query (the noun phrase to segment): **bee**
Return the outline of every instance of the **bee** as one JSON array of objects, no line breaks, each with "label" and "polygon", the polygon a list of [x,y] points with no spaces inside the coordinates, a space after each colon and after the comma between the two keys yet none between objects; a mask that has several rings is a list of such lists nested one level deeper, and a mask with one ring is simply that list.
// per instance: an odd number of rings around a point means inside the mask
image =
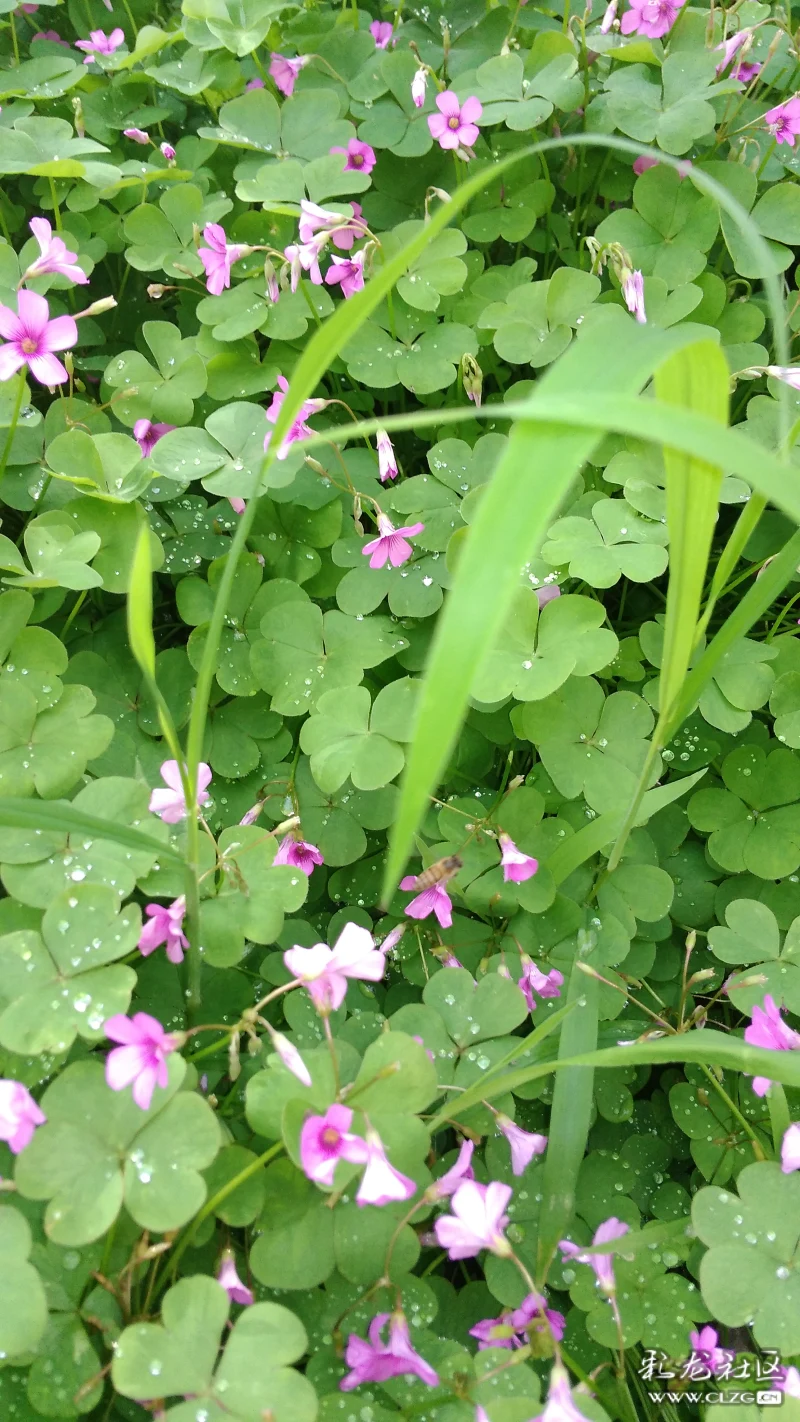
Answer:
[{"label": "bee", "polygon": [[454,855],[445,857],[437,861],[415,878],[413,886],[415,890],[424,890],[430,888],[439,883],[445,884],[456,875],[463,865],[460,857]]}]

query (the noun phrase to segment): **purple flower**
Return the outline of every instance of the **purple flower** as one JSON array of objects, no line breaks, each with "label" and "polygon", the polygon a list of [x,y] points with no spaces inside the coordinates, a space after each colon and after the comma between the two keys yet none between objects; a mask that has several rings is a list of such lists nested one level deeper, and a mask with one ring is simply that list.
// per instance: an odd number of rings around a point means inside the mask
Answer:
[{"label": "purple flower", "polygon": [[398,475],[398,468],[392,442],[386,430],[378,429],[376,433],[376,441],[379,465],[379,479],[384,483],[390,479],[395,479]]},{"label": "purple flower", "polygon": [[[304,402],[299,413],[295,418],[277,453],[277,459],[284,459],[292,443],[312,436],[313,432],[305,422],[311,416],[326,408],[328,401],[321,399],[311,399]],[[289,382],[280,374],[278,378],[279,391],[274,393],[271,403],[266,412],[267,421],[273,424],[277,422],[282,405],[289,388]],[[264,442],[264,450],[268,448],[272,432],[268,432]]]},{"label": "purple flower", "polygon": [[317,232],[323,229],[327,230],[343,220],[340,214],[324,208],[304,198],[300,203],[299,234],[301,243],[308,243]]},{"label": "purple flower", "polygon": [[731,70],[730,77],[743,83],[747,84],[760,73],[762,66],[760,62],[755,61],[749,62],[745,60],[740,60]]},{"label": "purple flower", "polygon": [[[441,927],[448,928],[452,925],[452,901],[443,883],[437,883],[419,893],[405,908],[405,914],[416,919],[423,919],[434,913]],[[401,889],[407,890],[416,888],[416,876],[405,876],[400,885]]]},{"label": "purple flower", "polygon": [[165,944],[167,959],[176,965],[183,961],[184,951],[190,946],[182,930],[186,909],[185,896],[180,896],[167,907],[154,903],[148,904],[145,909],[145,913],[151,921],[144,925],[138,941],[138,947],[143,956],[149,956],[160,944]]},{"label": "purple flower", "polygon": [[475,1143],[466,1139],[462,1141],[457,1159],[451,1168],[428,1186],[424,1195],[424,1199],[429,1202],[450,1197],[465,1180],[474,1180],[474,1175],[471,1163]]},{"label": "purple flower", "polygon": [[133,435],[139,445],[143,457],[148,457],[159,440],[166,434],[175,429],[172,425],[164,423],[153,423],[145,418],[136,421],[133,427]]},{"label": "purple flower", "polygon": [[389,1161],[380,1138],[376,1132],[369,1128],[366,1132],[366,1167],[356,1197],[356,1205],[361,1206],[369,1205],[380,1206],[393,1202],[408,1200],[416,1191],[417,1187],[414,1181],[394,1168]]},{"label": "purple flower", "polygon": [[356,171],[368,174],[372,171],[377,160],[374,150],[369,144],[362,142],[355,137],[350,139],[347,148],[335,146],[330,149],[330,153],[341,153],[346,155],[347,160],[343,171]]},{"label": "purple flower", "polygon": [[176,157],[176,151],[172,144],[165,141],[160,146],[160,150],[165,159],[170,163],[174,161]]},{"label": "purple flower", "polygon": [[7,381],[27,363],[32,375],[43,385],[55,386],[68,380],[67,370],[53,353],[73,347],[78,339],[77,325],[71,316],[63,315],[50,320],[48,303],[42,295],[21,288],[17,294],[17,313],[0,304],[0,333],[8,343],[0,347],[0,381]]},{"label": "purple flower", "polygon": [[501,862],[503,869],[504,882],[524,882],[537,873],[539,865],[536,859],[521,852],[508,834],[501,832],[498,837],[502,853]]},{"label": "purple flower", "polygon": [[494,1181],[485,1186],[471,1179],[458,1186],[451,1200],[452,1214],[442,1216],[436,1220],[434,1228],[439,1246],[447,1250],[451,1261],[476,1256],[483,1248],[500,1257],[509,1257],[510,1248],[502,1232],[508,1222],[506,1208],[513,1192],[510,1186]]},{"label": "purple flower", "polygon": [[[174,760],[167,760],[160,766],[160,773],[168,789],[157,788],[152,791],[148,807],[151,812],[157,814],[166,824],[175,824],[186,817],[187,807],[178,763]],[[206,792],[212,778],[212,772],[210,766],[202,762],[198,766],[197,776],[196,803],[197,809],[208,802],[210,797]]]},{"label": "purple flower", "polygon": [[544,1296],[531,1292],[516,1310],[505,1310],[498,1318],[482,1320],[468,1331],[479,1340],[479,1351],[489,1347],[520,1348],[528,1344],[528,1329],[542,1333],[546,1329],[545,1318],[555,1340],[560,1342],[565,1330],[565,1319],[561,1313],[547,1308]]},{"label": "purple flower", "polygon": [[[382,1313],[373,1318],[368,1331],[369,1343],[353,1333],[349,1336],[345,1354],[346,1363],[351,1370],[340,1383],[341,1390],[350,1391],[364,1383],[386,1381],[394,1377],[414,1374],[429,1386],[438,1386],[439,1376],[412,1347],[407,1322],[404,1314],[399,1310],[392,1314]],[[384,1344],[381,1336],[388,1320],[389,1324],[389,1342]]]},{"label": "purple flower", "polygon": [[150,137],[146,131],[136,127],[123,129],[123,135],[140,145],[148,145],[151,141]]},{"label": "purple flower", "polygon": [[[228,500],[234,513],[240,515],[244,513],[246,506],[246,501],[242,498],[228,496]],[[253,814],[253,818],[248,820],[245,816],[240,822],[242,824],[249,823],[253,823],[261,809],[260,804],[256,809],[256,813]],[[247,814],[253,813],[248,810]]]},{"label": "purple flower", "polygon": [[644,172],[651,168],[659,165],[657,159],[642,155],[634,160],[632,167],[634,172],[637,176],[641,176]]},{"label": "purple flower", "polygon": [[343,295],[348,299],[364,288],[364,263],[366,254],[363,250],[356,253],[352,259],[332,255],[331,260],[332,264],[327,271],[325,278],[325,284],[330,284],[340,283]]},{"label": "purple flower", "polygon": [[702,1361],[713,1375],[729,1367],[734,1355],[730,1350],[718,1347],[718,1335],[715,1329],[710,1325],[706,1325],[699,1331],[691,1331],[688,1336],[692,1350],[701,1357]]},{"label": "purple flower", "polygon": [[336,1166],[341,1159],[354,1164],[365,1164],[367,1160],[367,1146],[362,1138],[349,1133],[354,1111],[343,1105],[334,1102],[327,1110],[324,1116],[312,1115],[305,1120],[300,1135],[299,1151],[301,1168],[309,1180],[332,1188]]},{"label": "purple flower", "polygon": [[561,589],[557,584],[549,583],[535,589],[535,593],[540,611],[550,602],[561,596]]},{"label": "purple flower", "polygon": [[242,244],[228,244],[224,230],[221,225],[214,223],[207,223],[203,231],[203,237],[208,247],[198,247],[198,255],[205,269],[207,289],[210,294],[218,295],[231,284],[231,265],[249,252],[249,248]]},{"label": "purple flower", "polygon": [[455,92],[448,90],[437,95],[435,102],[439,112],[428,117],[428,126],[432,137],[437,140],[443,149],[472,148],[480,133],[475,121],[482,116],[482,105],[476,97],[469,97],[461,104]]},{"label": "purple flower", "polygon": [[298,1050],[283,1034],[268,1026],[271,1044],[284,1066],[304,1085],[308,1087],[312,1085],[312,1078]]},{"label": "purple flower", "polygon": [[62,38],[55,30],[49,30],[44,32],[39,32],[33,35],[31,43],[38,41],[49,41],[57,44],[65,48],[70,48],[69,43]]},{"label": "purple flower", "polygon": [[155,1086],[166,1087],[168,1083],[167,1057],[180,1044],[177,1037],[165,1032],[161,1024],[147,1013],[138,1012],[131,1018],[119,1013],[104,1023],[104,1031],[111,1040],[122,1044],[111,1051],[106,1060],[105,1075],[108,1086],[116,1092],[133,1084],[133,1100],[144,1111],[150,1107]]},{"label": "purple flower", "polygon": [[622,282],[622,292],[628,311],[635,316],[636,321],[641,324],[646,324],[646,315],[644,301],[643,276],[641,271],[636,270],[629,273]]},{"label": "purple flower", "polygon": [[110,56],[124,43],[125,39],[123,30],[117,26],[108,36],[101,30],[90,31],[90,39],[75,41],[75,47],[87,53],[83,64],[89,64],[100,54]]},{"label": "purple flower", "polygon": [[785,143],[793,147],[795,142],[795,138],[800,132],[800,95],[795,95],[787,101],[774,107],[765,113],[764,120],[769,131],[775,138],[778,144]]},{"label": "purple flower", "polygon": [[[610,1296],[615,1293],[615,1284],[613,1268],[613,1256],[609,1254],[597,1254],[568,1240],[560,1240],[558,1246],[565,1258],[573,1258],[582,1263],[589,1264],[596,1276],[598,1282],[603,1291]],[[605,1244],[626,1234],[630,1227],[613,1216],[599,1226],[592,1240],[594,1246]]]},{"label": "purple flower", "polygon": [[265,84],[263,79],[257,76],[247,82],[245,86],[246,91],[261,89],[265,89]]},{"label": "purple flower", "polygon": [[511,1164],[513,1175],[522,1175],[532,1159],[546,1150],[548,1138],[544,1135],[529,1132],[516,1125],[511,1119],[502,1113],[496,1113],[496,1124],[509,1143],[511,1151]]},{"label": "purple flower", "polygon": [[752,41],[753,30],[749,28],[744,28],[715,47],[714,53],[722,52],[722,57],[715,70],[716,75],[723,73],[736,57],[740,50],[748,48]]},{"label": "purple flower", "polygon": [[367,229],[362,217],[362,208],[359,203],[351,200],[352,215],[350,219],[338,219],[345,224],[331,234],[331,240],[336,247],[341,250],[351,250],[355,241],[364,236]]},{"label": "purple flower", "polygon": [[414,77],[411,84],[411,96],[415,107],[420,108],[424,107],[427,84],[428,72],[425,67],[420,66],[415,73]]},{"label": "purple flower", "polygon": [[309,63],[312,56],[299,56],[295,58],[287,58],[272,51],[269,73],[279,90],[287,97],[291,97],[298,77],[303,68]]},{"label": "purple flower", "polygon": [[319,266],[319,257],[323,248],[327,241],[327,234],[323,234],[319,237],[314,237],[305,243],[287,245],[284,251],[284,256],[290,267],[290,277],[292,293],[297,290],[303,269],[308,271],[313,284],[322,284],[323,278]]},{"label": "purple flower", "polygon": [[12,1153],[19,1154],[28,1146],[34,1134],[36,1127],[45,1123],[46,1117],[23,1083],[8,1079],[0,1079],[0,1140],[7,1142]]},{"label": "purple flower", "polygon": [[40,255],[28,268],[22,277],[23,281],[49,273],[61,275],[78,284],[87,284],[89,279],[80,266],[76,265],[77,254],[67,250],[64,241],[58,236],[53,236],[51,225],[48,220],[40,217],[33,217],[29,225],[40,249]]},{"label": "purple flower", "polygon": [[795,1398],[800,1399],[800,1371],[794,1366],[781,1368],[782,1376],[775,1379],[775,1387],[786,1395]]},{"label": "purple flower", "polygon": [[546,1298],[542,1295],[531,1293],[523,1300],[521,1305],[511,1313],[512,1326],[521,1334],[532,1328],[537,1332],[542,1332],[544,1325],[542,1319],[543,1313],[549,1325],[555,1341],[560,1342],[564,1335],[566,1324],[565,1318],[559,1311],[548,1308]]},{"label": "purple flower", "polygon": [[585,1415],[578,1410],[573,1401],[568,1375],[562,1365],[556,1361],[551,1371],[547,1400],[544,1410],[537,1418],[531,1419],[531,1422],[587,1422]]},{"label": "purple flower", "polygon": [[364,556],[370,556],[370,568],[377,569],[382,567],[389,561],[392,567],[399,567],[411,558],[414,550],[405,535],[414,536],[424,531],[425,525],[420,523],[396,529],[386,515],[379,513],[377,519],[379,536],[364,545],[361,551]]},{"label": "purple flower", "polygon": [[523,959],[523,975],[519,980],[518,985],[526,999],[530,1013],[536,1009],[536,1003],[532,993],[536,992],[543,999],[559,997],[561,988],[564,980],[563,975],[556,969],[552,969],[546,974],[542,973],[536,964],[525,955]]},{"label": "purple flower", "polygon": [[381,981],[385,972],[385,949],[375,947],[372,935],[364,928],[351,922],[344,926],[333,948],[321,942],[308,948],[297,945],[284,952],[284,963],[291,974],[302,982],[320,1012],[325,1013],[338,1009],[344,999],[349,979],[353,978],[373,982]]},{"label": "purple flower", "polygon": [[309,878],[315,867],[324,863],[323,856],[317,847],[303,840],[296,839],[291,835],[287,835],[280,844],[273,861],[273,866],[286,865],[297,868]]},{"label": "purple flower", "polygon": [[600,28],[600,33],[605,34],[610,30],[616,17],[618,6],[618,0],[611,0],[606,8]]},{"label": "purple flower", "polygon": [[386,49],[392,39],[393,29],[391,22],[375,21],[368,27],[378,49]]},{"label": "purple flower", "polygon": [[631,8],[622,17],[620,28],[623,34],[638,33],[647,38],[661,38],[670,30],[676,19],[684,0],[631,0]]},{"label": "purple flower", "polygon": [[800,390],[800,366],[793,367],[767,366],[765,369],[765,373],[786,383],[796,390]]},{"label": "purple flower", "polygon": [[226,1290],[231,1301],[246,1306],[252,1305],[254,1301],[254,1294],[240,1279],[236,1268],[235,1257],[231,1250],[224,1250],[215,1280]]},{"label": "purple flower", "polygon": [[800,1168],[800,1123],[792,1123],[784,1133],[781,1152],[781,1166],[783,1173],[792,1173]]},{"label": "purple flower", "polygon": [[[771,995],[766,994],[763,1007],[756,1005],[753,1009],[751,1022],[745,1030],[744,1039],[747,1043],[770,1050],[797,1050],[800,1046],[800,1036],[783,1021],[780,1010]],[[764,1096],[770,1085],[769,1078],[757,1076],[752,1081],[753,1090],[757,1096]]]}]

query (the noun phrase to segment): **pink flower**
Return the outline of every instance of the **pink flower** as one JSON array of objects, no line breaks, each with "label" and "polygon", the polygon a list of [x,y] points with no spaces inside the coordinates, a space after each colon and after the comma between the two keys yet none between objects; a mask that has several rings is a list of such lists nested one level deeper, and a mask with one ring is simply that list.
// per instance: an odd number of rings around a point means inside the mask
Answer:
[{"label": "pink flower", "polygon": [[78,284],[87,284],[89,279],[81,267],[76,265],[77,254],[67,250],[64,241],[58,236],[53,236],[51,225],[48,220],[40,217],[33,217],[29,224],[40,249],[40,255],[28,268],[22,277],[23,281],[49,273],[61,275]]},{"label": "pink flower", "polygon": [[793,1123],[787,1129],[783,1137],[781,1153],[781,1166],[783,1173],[790,1173],[800,1169],[800,1123]]},{"label": "pink flower", "polygon": [[[568,1240],[560,1240],[558,1246],[565,1258],[573,1258],[582,1263],[589,1264],[594,1272],[601,1289],[609,1296],[615,1293],[615,1285],[612,1254],[597,1254]],[[613,1216],[599,1226],[592,1240],[594,1246],[605,1244],[626,1234],[630,1227]]]},{"label": "pink flower", "polygon": [[529,1132],[516,1125],[511,1119],[502,1113],[496,1113],[496,1124],[509,1143],[511,1151],[511,1164],[513,1175],[522,1175],[532,1159],[546,1150],[548,1138],[544,1135]]},{"label": "pink flower", "polygon": [[745,60],[740,60],[731,70],[730,77],[743,83],[747,84],[760,73],[762,66],[760,62],[755,61],[749,62]]},{"label": "pink flower", "polygon": [[800,1371],[794,1366],[781,1368],[782,1376],[775,1379],[775,1387],[786,1395],[795,1398],[800,1399]]},{"label": "pink flower", "polygon": [[[441,927],[448,928],[452,925],[452,901],[443,883],[437,883],[419,893],[405,908],[405,914],[416,919],[422,919],[434,913]],[[416,876],[405,876],[399,887],[405,890],[416,888]]]},{"label": "pink flower", "polygon": [[308,271],[313,284],[322,284],[323,279],[319,264],[319,257],[323,248],[327,241],[327,233],[315,237],[303,244],[289,244],[284,250],[284,256],[290,265],[290,277],[292,293],[297,290],[303,269]]},{"label": "pink flower", "polygon": [[746,49],[752,41],[753,30],[745,27],[716,46],[714,52],[718,53],[722,52],[722,57],[715,70],[716,75],[721,74],[727,68],[742,49]]},{"label": "pink flower", "polygon": [[561,590],[558,585],[551,583],[535,589],[535,593],[540,611],[550,602],[561,596]]},{"label": "pink flower", "polygon": [[244,244],[228,244],[224,230],[220,224],[208,223],[203,230],[203,236],[208,247],[198,247],[198,255],[205,269],[207,289],[211,295],[218,295],[231,284],[231,265],[250,251]]},{"label": "pink flower", "polygon": [[795,95],[787,101],[774,107],[765,113],[764,121],[768,129],[774,136],[778,144],[786,143],[790,146],[794,146],[795,138],[800,132],[800,95]]},{"label": "pink flower", "polygon": [[7,1142],[12,1153],[19,1154],[28,1146],[34,1134],[36,1127],[46,1122],[46,1117],[28,1090],[22,1083],[8,1079],[0,1079],[0,1140]]},{"label": "pink flower", "polygon": [[767,366],[764,373],[773,377],[786,383],[796,390],[800,390],[800,366],[793,367]]},{"label": "pink flower", "polygon": [[676,19],[684,0],[631,0],[631,8],[623,15],[620,27],[623,34],[638,33],[647,38],[661,38],[670,30]]},{"label": "pink flower", "polygon": [[169,162],[173,162],[176,157],[176,150],[169,142],[163,142],[160,146],[160,150],[165,159]]},{"label": "pink flower", "polygon": [[111,1040],[123,1044],[111,1051],[106,1059],[105,1075],[108,1086],[115,1091],[122,1090],[133,1083],[133,1100],[144,1111],[150,1107],[155,1086],[166,1087],[168,1083],[167,1057],[179,1044],[177,1037],[167,1033],[156,1019],[144,1012],[138,1012],[131,1019],[121,1013],[111,1017],[104,1024],[105,1033]]},{"label": "pink flower", "polygon": [[148,145],[151,141],[150,137],[147,132],[139,128],[133,127],[123,130],[123,135],[140,145]]},{"label": "pink flower", "polygon": [[475,1143],[466,1139],[462,1142],[456,1162],[440,1177],[432,1182],[427,1188],[424,1195],[425,1200],[429,1202],[450,1197],[463,1181],[475,1179],[471,1163]]},{"label": "pink flower", "polygon": [[659,165],[657,159],[643,155],[641,155],[632,163],[633,171],[637,176],[641,176],[644,172],[651,168]]},{"label": "pink flower", "polygon": [[296,839],[291,835],[287,835],[280,844],[273,861],[273,866],[286,865],[297,868],[309,878],[315,867],[323,864],[324,860],[322,855],[318,848],[308,842]]},{"label": "pink flower", "polygon": [[[341,1390],[350,1391],[364,1383],[386,1381],[394,1377],[414,1374],[429,1386],[438,1386],[439,1376],[412,1347],[407,1322],[404,1314],[399,1310],[392,1314],[382,1313],[373,1318],[368,1331],[369,1343],[354,1334],[349,1335],[345,1356],[346,1363],[351,1370],[340,1383]],[[390,1337],[385,1345],[381,1336],[388,1320]]]},{"label": "pink flower", "polygon": [[312,1085],[312,1078],[297,1048],[282,1034],[270,1026],[269,1031],[271,1045],[283,1064],[302,1084],[308,1087]]},{"label": "pink flower", "polygon": [[556,1341],[560,1342],[564,1335],[566,1322],[564,1317],[559,1311],[548,1309],[545,1296],[532,1293],[527,1296],[519,1307],[511,1313],[511,1322],[515,1329],[521,1333],[535,1325],[534,1331],[539,1332],[543,1330],[542,1313],[545,1317]]},{"label": "pink flower", "polygon": [[[246,502],[243,498],[233,497],[229,496],[228,500],[234,513],[240,515],[244,513],[246,506]],[[252,823],[257,816],[253,816],[253,820],[246,820],[244,817],[239,823]],[[261,810],[259,805],[258,810]]]},{"label": "pink flower", "polygon": [[533,961],[523,956],[523,975],[519,980],[518,985],[526,999],[530,1013],[537,1007],[533,995],[534,990],[542,999],[559,997],[561,988],[564,980],[563,975],[556,969],[551,969],[549,973],[544,975]]},{"label": "pink flower", "polygon": [[428,124],[431,135],[443,149],[472,148],[480,133],[475,121],[482,116],[482,105],[476,97],[469,97],[461,104],[455,92],[448,90],[437,95],[435,102],[440,113],[428,116]]},{"label": "pink flower", "polygon": [[368,174],[372,171],[377,160],[374,150],[369,144],[362,142],[355,137],[350,139],[347,148],[334,146],[329,151],[333,153],[341,153],[346,155],[347,160],[343,171],[356,171]]},{"label": "pink flower", "polygon": [[[313,432],[305,422],[311,416],[326,408],[328,401],[321,399],[311,399],[304,402],[299,413],[295,418],[277,453],[277,459],[284,459],[292,443],[312,436]],[[267,421],[273,424],[277,422],[284,398],[289,389],[289,382],[282,376],[278,376],[279,391],[274,394],[270,405],[266,412]],[[268,448],[272,432],[268,432],[264,442],[264,450]]]},{"label": "pink flower", "polygon": [[508,834],[501,832],[498,837],[502,853],[501,862],[504,872],[503,876],[505,882],[524,882],[537,873],[539,865],[536,859],[521,852]]},{"label": "pink flower", "polygon": [[254,1304],[254,1294],[240,1279],[237,1272],[234,1253],[230,1250],[225,1250],[222,1256],[216,1280],[227,1292],[232,1302],[247,1306]]},{"label": "pink flower", "polygon": [[344,999],[349,979],[354,978],[372,982],[379,982],[385,974],[385,951],[381,948],[376,948],[371,933],[350,921],[344,926],[333,948],[321,942],[308,949],[297,945],[284,952],[284,962],[289,972],[303,983],[319,1011],[325,1014],[338,1009]]},{"label": "pink flower", "polygon": [[735,1356],[731,1350],[718,1347],[718,1335],[715,1329],[710,1325],[706,1325],[699,1331],[690,1331],[689,1336],[690,1344],[693,1352],[700,1355],[701,1359],[710,1372],[714,1375],[729,1367]]},{"label": "pink flower", "polygon": [[299,1149],[301,1167],[308,1179],[318,1184],[332,1188],[336,1166],[341,1159],[354,1164],[365,1164],[367,1160],[367,1145],[361,1137],[349,1133],[354,1111],[343,1105],[335,1103],[328,1108],[324,1116],[312,1115],[305,1120],[301,1131]]},{"label": "pink flower", "polygon": [[346,300],[364,288],[364,264],[366,252],[363,250],[356,253],[352,259],[332,255],[331,260],[332,264],[327,271],[325,278],[326,285],[340,283],[343,294]]},{"label": "pink flower", "polygon": [[439,1246],[447,1250],[451,1261],[476,1256],[483,1248],[500,1257],[509,1257],[510,1248],[502,1232],[508,1222],[506,1208],[513,1192],[510,1186],[494,1181],[485,1186],[471,1179],[461,1184],[455,1192],[451,1201],[452,1214],[442,1216],[436,1220],[434,1228]]},{"label": "pink flower", "polygon": [[646,317],[644,301],[643,278],[642,272],[637,270],[629,273],[622,282],[622,292],[628,311],[635,316],[636,321],[641,324],[646,324]]},{"label": "pink flower", "polygon": [[374,39],[377,49],[386,49],[392,39],[393,29],[391,22],[374,21],[369,27],[370,32]]},{"label": "pink flower", "polygon": [[[160,773],[168,789],[157,788],[152,791],[148,807],[151,812],[157,814],[166,824],[175,824],[186,817],[187,807],[178,763],[174,760],[167,760],[160,766]],[[197,809],[208,802],[210,797],[206,792],[212,778],[211,767],[202,762],[198,765],[197,780],[196,803]]]},{"label": "pink flower", "polygon": [[39,32],[33,35],[31,43],[38,41],[49,41],[60,45],[65,48],[70,48],[69,43],[63,39],[55,30],[49,30],[44,32]]},{"label": "pink flower", "polygon": [[265,89],[265,84],[263,79],[257,76],[247,82],[245,86],[246,91],[261,89]]},{"label": "pink flower", "polygon": [[279,91],[287,97],[291,97],[298,77],[303,68],[309,63],[312,56],[299,56],[295,58],[287,58],[272,51],[269,73]]},{"label": "pink flower", "polygon": [[367,229],[362,217],[362,208],[359,203],[351,200],[352,215],[350,219],[339,219],[344,225],[332,232],[331,239],[334,245],[341,250],[351,250],[355,241],[364,236]]},{"label": "pink flower", "polygon": [[367,1154],[366,1167],[356,1197],[356,1205],[361,1206],[369,1205],[380,1206],[393,1202],[408,1200],[417,1190],[415,1182],[394,1168],[389,1161],[380,1138],[376,1132],[369,1128],[366,1132],[366,1146]]},{"label": "pink flower", "polygon": [[378,429],[376,433],[376,441],[379,465],[379,479],[384,483],[390,479],[395,479],[398,475],[398,469],[392,442],[386,430]]},{"label": "pink flower", "polygon": [[167,907],[153,903],[146,905],[145,914],[150,918],[150,922],[144,925],[138,942],[138,946],[143,956],[149,956],[160,944],[165,944],[167,959],[176,965],[183,961],[184,951],[189,945],[182,930],[186,909],[185,897],[181,896]]},{"label": "pink flower", "polygon": [[374,569],[382,568],[388,561],[392,567],[399,567],[411,558],[414,550],[405,535],[414,536],[424,531],[425,525],[420,523],[396,529],[386,515],[380,512],[377,516],[379,536],[363,546],[362,555],[370,557],[370,567]]},{"label": "pink flower", "polygon": [[544,1410],[537,1418],[531,1419],[531,1422],[587,1422],[585,1415],[578,1410],[573,1401],[568,1374],[560,1363],[556,1362],[551,1371],[547,1400]]},{"label": "pink flower", "polygon": [[611,0],[606,8],[600,28],[600,33],[605,34],[610,30],[616,18],[619,0]]},{"label": "pink flower", "polygon": [[479,1340],[479,1351],[489,1347],[520,1348],[528,1344],[528,1329],[541,1333],[545,1330],[545,1318],[556,1341],[560,1341],[565,1331],[565,1319],[561,1313],[547,1308],[544,1296],[531,1292],[516,1310],[505,1310],[498,1318],[482,1320],[468,1331]]},{"label": "pink flower", "polygon": [[133,436],[139,444],[143,458],[148,457],[159,440],[166,434],[172,431],[176,427],[165,423],[153,423],[145,418],[136,421],[133,427]]},{"label": "pink flower", "polygon": [[110,56],[124,43],[125,39],[123,30],[117,26],[108,36],[101,30],[90,31],[90,39],[75,41],[75,47],[87,53],[83,64],[89,64],[100,54]]},{"label": "pink flower", "polygon": [[[763,1007],[756,1005],[753,1009],[751,1022],[744,1032],[744,1039],[747,1043],[770,1050],[797,1050],[800,1046],[800,1036],[783,1021],[780,1010],[771,995],[766,994]],[[769,1078],[755,1076],[752,1083],[754,1093],[759,1096],[765,1095],[770,1085]]]},{"label": "pink flower", "polygon": [[426,68],[421,66],[417,69],[411,84],[411,96],[415,107],[420,108],[424,107],[426,93],[428,73]]},{"label": "pink flower", "polygon": [[316,233],[322,229],[328,230],[343,220],[340,214],[324,208],[304,198],[300,203],[299,234],[301,243],[305,244],[309,242]]},{"label": "pink flower", "polygon": [[27,363],[32,375],[43,385],[54,386],[67,381],[68,373],[64,366],[53,353],[73,347],[78,339],[77,325],[71,316],[63,315],[50,320],[47,299],[36,293],[21,288],[17,294],[17,313],[0,304],[0,333],[8,343],[0,347],[0,381],[7,381]]}]

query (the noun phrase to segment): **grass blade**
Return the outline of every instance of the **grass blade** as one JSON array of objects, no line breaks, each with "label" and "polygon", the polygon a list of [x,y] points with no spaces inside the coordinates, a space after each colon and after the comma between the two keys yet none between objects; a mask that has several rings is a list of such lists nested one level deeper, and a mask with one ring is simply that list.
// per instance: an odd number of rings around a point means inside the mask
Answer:
[{"label": "grass blade", "polygon": [[81,812],[62,802],[29,801],[15,798],[1,798],[0,803],[0,826],[57,833],[71,833],[87,834],[115,842],[132,849],[157,853],[160,859],[183,866],[183,856],[169,846],[138,830]]}]

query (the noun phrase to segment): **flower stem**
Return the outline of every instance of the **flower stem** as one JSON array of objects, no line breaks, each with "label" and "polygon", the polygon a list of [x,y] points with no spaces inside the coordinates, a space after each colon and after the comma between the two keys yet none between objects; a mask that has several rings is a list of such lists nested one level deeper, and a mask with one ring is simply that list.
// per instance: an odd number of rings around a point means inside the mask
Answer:
[{"label": "flower stem", "polygon": [[7,435],[0,460],[0,481],[4,477],[18,422],[26,389],[26,373],[24,365],[18,373],[15,400]]}]

